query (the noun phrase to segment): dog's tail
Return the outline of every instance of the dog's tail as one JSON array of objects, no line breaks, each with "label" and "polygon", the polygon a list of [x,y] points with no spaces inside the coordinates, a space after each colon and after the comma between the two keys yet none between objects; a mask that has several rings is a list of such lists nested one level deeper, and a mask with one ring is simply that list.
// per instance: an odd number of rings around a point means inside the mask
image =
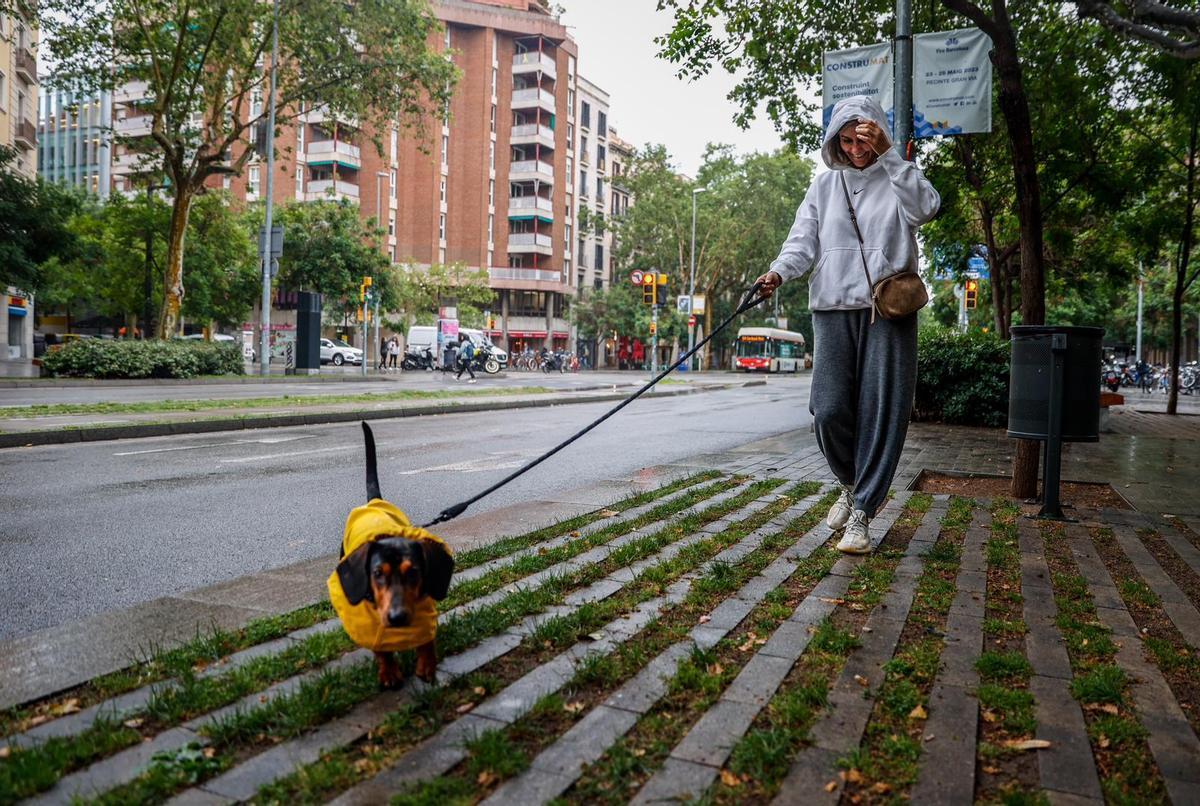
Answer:
[{"label": "dog's tail", "polygon": [[376,456],[376,448],[372,430],[366,422],[362,422],[365,444],[366,474],[366,488],[368,501],[382,498],[378,478]]}]

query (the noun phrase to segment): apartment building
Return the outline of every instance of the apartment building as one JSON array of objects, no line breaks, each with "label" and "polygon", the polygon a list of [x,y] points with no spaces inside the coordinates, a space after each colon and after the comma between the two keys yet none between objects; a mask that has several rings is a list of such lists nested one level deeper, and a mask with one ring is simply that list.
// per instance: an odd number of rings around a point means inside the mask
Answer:
[{"label": "apartment building", "polygon": [[[18,16],[0,13],[0,144],[13,147],[17,155],[8,168],[31,179],[37,175],[37,138],[35,120],[37,112],[39,85],[37,65],[37,32],[33,22]],[[2,374],[7,374],[11,364],[28,365],[33,356],[33,298],[28,292],[6,285],[3,296],[3,310],[0,314],[0,362],[4,363]]]},{"label": "apartment building", "polygon": [[[610,125],[608,139],[609,143],[610,177],[611,194],[609,212],[610,219],[619,218],[627,212],[631,201],[631,195],[627,183],[627,175],[631,169],[636,150],[634,146],[624,140],[618,135],[617,130]],[[618,268],[614,265],[614,271]]]},{"label": "apartment building", "polygon": [[44,87],[39,100],[38,133],[38,173],[44,180],[83,188],[102,198],[108,198],[112,188],[112,93],[106,91],[87,93],[53,87]]},{"label": "apartment building", "polygon": [[608,133],[609,94],[585,78],[579,78],[579,107],[575,127],[577,135],[578,185],[577,223],[578,228],[577,286],[581,293],[591,289],[602,290],[611,284],[611,257],[612,235],[608,225],[610,184],[609,179]]}]

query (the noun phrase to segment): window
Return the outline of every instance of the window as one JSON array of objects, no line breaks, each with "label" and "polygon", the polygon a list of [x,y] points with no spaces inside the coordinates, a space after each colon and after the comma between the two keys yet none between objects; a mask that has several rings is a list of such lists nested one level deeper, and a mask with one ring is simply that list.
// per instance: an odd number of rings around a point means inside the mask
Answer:
[{"label": "window", "polygon": [[[547,296],[544,292],[511,290],[510,295],[510,315],[521,316],[544,316],[546,312]],[[514,256],[510,261],[510,266],[521,267],[515,265],[514,260],[519,256]]]},{"label": "window", "polygon": [[495,217],[494,214],[489,214],[488,221],[488,243],[492,243],[494,240],[494,221]]},{"label": "window", "polygon": [[5,77],[2,71],[0,74],[0,110],[4,110],[8,107],[6,101],[7,95],[5,81]]},{"label": "window", "polygon": [[574,119],[575,115],[575,89],[568,89],[568,115],[569,119]]},{"label": "window", "polygon": [[581,101],[580,125],[584,128],[590,128],[590,114],[591,108],[589,103],[585,101]]},{"label": "window", "polygon": [[589,162],[589,144],[588,139],[585,135],[580,138],[580,155],[579,155],[581,163],[585,163]]},{"label": "window", "polygon": [[444,213],[439,216],[439,241],[445,241],[446,237],[446,222],[447,218]]},{"label": "window", "polygon": [[249,170],[248,188],[250,193],[256,196],[260,193],[260,169],[256,166],[251,166]]},{"label": "window", "polygon": [[440,184],[440,201],[444,204],[447,200],[447,182],[446,178],[442,178]]},{"label": "window", "polygon": [[497,94],[498,80],[498,73],[497,68],[493,67],[492,70],[492,95],[494,98]]},{"label": "window", "polygon": [[495,134],[496,131],[496,125],[497,109],[495,104],[491,105],[490,120],[490,131]]},{"label": "window", "polygon": [[567,127],[567,151],[574,151],[574,125],[569,123]]},{"label": "window", "polygon": [[606,149],[604,145],[597,144],[597,165],[599,170],[604,170],[606,157]]},{"label": "window", "polygon": [[588,175],[586,170],[581,170],[580,173],[579,194],[584,197],[589,196],[588,185]]},{"label": "window", "polygon": [[261,89],[256,89],[252,91],[249,118],[253,120],[261,116],[263,109],[263,94]]},{"label": "window", "polygon": [[397,196],[397,173],[396,169],[391,169],[389,178],[390,196],[394,200]]},{"label": "window", "polygon": [[441,161],[442,165],[447,165],[448,161],[449,135],[443,135],[442,140],[442,148]]},{"label": "window", "polygon": [[570,156],[566,156],[566,168],[567,176],[570,177],[574,175],[574,159]]},{"label": "window", "polygon": [[570,220],[574,217],[573,206],[573,197],[569,194],[566,197],[565,214],[566,220]]},{"label": "window", "polygon": [[297,151],[302,154],[305,150],[306,130],[306,125],[302,121],[297,127]]},{"label": "window", "polygon": [[578,264],[580,268],[586,268],[586,244],[584,238],[580,237],[578,240],[576,253],[578,258],[579,263]]},{"label": "window", "polygon": [[444,44],[446,49],[449,49],[451,46],[451,31],[449,25],[447,25],[444,36]]},{"label": "window", "polygon": [[595,244],[595,261],[594,268],[598,270],[604,270],[604,246],[601,244]]},{"label": "window", "polygon": [[444,265],[446,261],[446,252],[445,248],[439,248],[439,263]]},{"label": "window", "polygon": [[489,197],[488,195],[489,202],[489,206],[495,206],[495,180],[491,179],[489,182]]},{"label": "window", "polygon": [[605,183],[603,178],[597,177],[596,186],[596,198],[602,202],[604,198]]},{"label": "window", "polygon": [[602,111],[598,111],[597,118],[597,137],[607,137],[607,118],[606,113]]},{"label": "window", "polygon": [[391,131],[390,146],[390,159],[394,164],[398,159],[398,130],[393,128]]},{"label": "window", "polygon": [[565,248],[569,250],[572,240],[573,229],[572,225],[568,223],[569,224],[565,224],[565,236],[564,240],[565,244]]},{"label": "window", "polygon": [[568,76],[573,77],[575,73],[576,61],[575,56],[568,56]]},{"label": "window", "polygon": [[487,264],[490,268],[494,263],[494,251],[489,250],[487,254]]},{"label": "window", "polygon": [[489,144],[489,160],[490,170],[495,171],[495,142],[491,141]]}]

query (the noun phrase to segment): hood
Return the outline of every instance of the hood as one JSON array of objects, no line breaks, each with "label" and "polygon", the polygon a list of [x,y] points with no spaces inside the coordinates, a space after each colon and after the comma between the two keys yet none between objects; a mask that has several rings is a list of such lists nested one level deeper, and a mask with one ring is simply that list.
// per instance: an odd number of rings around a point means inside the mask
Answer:
[{"label": "hood", "polygon": [[876,100],[864,95],[858,95],[841,100],[834,106],[821,150],[822,157],[827,166],[833,170],[841,170],[850,167],[838,158],[837,138],[839,131],[849,122],[870,119],[876,122],[886,132],[891,133],[891,128],[883,109]]}]

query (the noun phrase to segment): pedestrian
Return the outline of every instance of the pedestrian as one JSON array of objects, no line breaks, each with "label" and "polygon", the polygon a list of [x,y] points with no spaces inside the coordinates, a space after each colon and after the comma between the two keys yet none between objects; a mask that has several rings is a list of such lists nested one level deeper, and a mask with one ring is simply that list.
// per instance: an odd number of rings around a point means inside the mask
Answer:
[{"label": "pedestrian", "polygon": [[376,369],[380,371],[383,371],[387,369],[388,356],[388,341],[386,337],[381,336]]},{"label": "pedestrian", "polygon": [[388,353],[389,365],[392,370],[396,370],[400,352],[399,341],[397,337],[393,334],[388,346]]},{"label": "pedestrian", "polygon": [[[917,313],[885,319],[875,305],[880,280],[917,269],[916,228],[932,219],[940,207],[940,196],[916,165],[905,160],[891,148],[884,111],[874,99],[856,95],[836,103],[820,152],[830,171],[815,178],[796,214],[794,224],[770,270],[760,277],[763,295],[770,296],[780,284],[809,272],[809,298],[815,343],[814,369],[809,408],[814,417],[817,443],[842,489],[826,519],[830,529],[845,529],[837,549],[858,555],[870,551],[869,521],[886,499],[904,443],[915,392],[917,341]],[[905,308],[921,307],[918,300]]]},{"label": "pedestrian", "polygon": [[472,366],[475,351],[474,346],[470,339],[466,335],[462,335],[460,339],[457,356],[458,371],[456,376],[456,380],[460,380],[464,371],[468,372],[470,376],[468,383],[475,383],[476,381]]}]

